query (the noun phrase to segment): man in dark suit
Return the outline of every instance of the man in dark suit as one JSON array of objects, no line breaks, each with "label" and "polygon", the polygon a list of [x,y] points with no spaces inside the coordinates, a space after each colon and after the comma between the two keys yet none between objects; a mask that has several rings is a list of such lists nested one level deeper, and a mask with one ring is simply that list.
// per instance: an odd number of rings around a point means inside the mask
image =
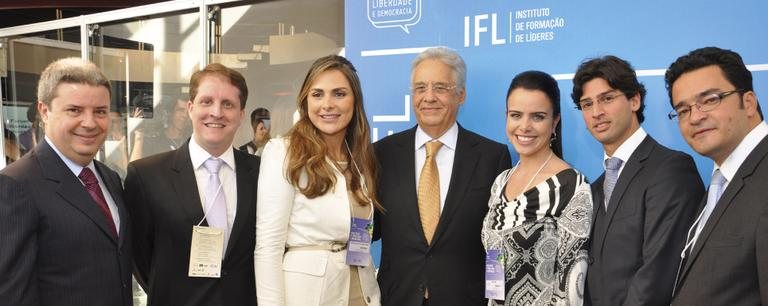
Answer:
[{"label": "man in dark suit", "polygon": [[[256,305],[253,255],[255,243],[256,189],[259,167],[259,158],[232,148],[233,138],[242,121],[248,91],[243,75],[220,64],[212,64],[192,75],[190,82],[190,98],[187,108],[193,127],[192,137],[179,149],[138,160],[129,164],[125,185],[127,201],[135,229],[135,260],[138,277],[148,295],[148,305]],[[197,268],[208,265],[220,268],[201,270]],[[203,245],[207,252],[196,252]]]},{"label": "man in dark suit", "polygon": [[768,305],[768,199],[768,130],[752,85],[752,76],[739,55],[735,52],[714,47],[695,50],[677,59],[667,71],[665,79],[673,110],[669,117],[677,120],[682,136],[696,152],[713,160],[714,168],[710,186],[702,202],[703,208],[696,222],[691,226],[685,249],[681,248],[684,255],[683,265],[679,273],[672,305]]},{"label": "man in dark suit", "polygon": [[[488,209],[487,203],[494,178],[502,171],[511,167],[510,154],[505,146],[468,131],[457,124],[456,117],[460,105],[464,103],[466,67],[462,59],[455,51],[443,47],[427,49],[414,60],[411,77],[414,111],[418,123],[416,127],[382,139],[374,145],[380,163],[379,198],[386,211],[376,215],[375,238],[382,238],[382,255],[378,278],[382,295],[382,304],[388,306],[449,305],[485,305],[484,292],[484,261],[485,255],[480,236],[482,221]],[[439,181],[431,192],[416,192],[427,186],[424,171],[431,161],[436,165]],[[431,142],[440,142],[437,149],[428,149]],[[427,150],[435,150],[431,158],[426,156]]]},{"label": "man in dark suit", "polygon": [[118,175],[103,164],[93,159],[106,139],[109,124],[110,82],[94,64],[78,58],[68,58],[53,62],[43,71],[38,87],[38,109],[45,126],[45,139],[22,158],[0,171],[0,276],[0,304],[17,306],[34,305],[97,305],[101,306],[132,305],[131,282],[131,241],[130,222],[122,197],[122,186]]},{"label": "man in dark suit", "polygon": [[686,232],[693,221],[704,188],[692,158],[686,154],[668,149],[658,143],[642,129],[645,90],[629,63],[612,55],[586,61],[580,65],[573,80],[572,99],[581,112],[588,130],[603,146],[605,171],[592,185],[595,212],[590,244],[590,255],[585,294],[585,304],[598,306],[635,305],[668,305],[672,296],[671,288],[679,263],[679,251],[683,246]]}]

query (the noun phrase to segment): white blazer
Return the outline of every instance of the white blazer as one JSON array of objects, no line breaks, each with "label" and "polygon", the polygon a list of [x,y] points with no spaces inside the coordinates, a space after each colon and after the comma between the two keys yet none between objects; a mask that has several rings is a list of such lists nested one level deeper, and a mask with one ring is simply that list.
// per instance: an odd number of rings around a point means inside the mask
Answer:
[{"label": "white blazer", "polygon": [[[269,141],[265,147],[262,155],[258,185],[256,230],[255,267],[258,304],[262,306],[281,305],[348,305],[350,278],[349,266],[345,264],[346,251],[334,252],[323,250],[301,250],[286,252],[287,247],[315,246],[335,241],[347,242],[350,230],[351,215],[345,176],[336,170],[336,186],[329,192],[313,199],[308,199],[288,180],[285,173],[287,145],[287,139],[276,138]],[[371,265],[359,268],[359,276],[364,298],[368,305],[380,306],[380,294],[371,259]],[[300,184],[305,184],[307,179],[304,173],[300,179]]]}]

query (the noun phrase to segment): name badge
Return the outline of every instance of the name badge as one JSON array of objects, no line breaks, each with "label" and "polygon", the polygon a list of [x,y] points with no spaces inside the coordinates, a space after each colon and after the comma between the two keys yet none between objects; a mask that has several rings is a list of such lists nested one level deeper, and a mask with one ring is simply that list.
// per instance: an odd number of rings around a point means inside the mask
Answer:
[{"label": "name badge", "polygon": [[194,226],[192,232],[192,238],[190,250],[189,266],[188,277],[197,277],[218,278],[220,277],[223,254],[224,238],[224,233],[223,229],[211,227]]},{"label": "name badge", "polygon": [[505,300],[505,290],[504,261],[505,260],[504,255],[499,249],[491,249],[487,251],[485,267],[485,297],[490,299],[499,300]]},{"label": "name badge", "polygon": [[373,231],[373,222],[369,219],[356,218],[352,217],[351,223],[346,260],[346,265],[361,266],[368,266],[370,263],[370,251],[371,239]]}]

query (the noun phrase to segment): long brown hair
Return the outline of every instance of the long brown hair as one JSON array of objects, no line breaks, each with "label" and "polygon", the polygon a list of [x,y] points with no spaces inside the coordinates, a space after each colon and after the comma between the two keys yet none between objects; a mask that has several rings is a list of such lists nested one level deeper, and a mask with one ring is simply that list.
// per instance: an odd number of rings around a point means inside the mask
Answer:
[{"label": "long brown hair", "polygon": [[[346,130],[345,139],[351,153],[349,157],[349,169],[352,173],[352,178],[348,185],[358,203],[365,205],[371,204],[378,209],[382,208],[376,199],[376,193],[377,163],[374,155],[370,137],[370,129],[363,105],[363,99],[361,85],[354,66],[345,58],[337,55],[329,55],[315,61],[308,72],[305,78],[297,99],[300,118],[287,134],[289,145],[287,152],[287,175],[292,184],[298,187],[300,192],[310,199],[323,195],[336,185],[336,178],[333,166],[326,161],[328,154],[328,149],[320,133],[310,120],[308,114],[308,103],[307,99],[312,85],[319,75],[327,71],[334,70],[341,72],[349,82],[354,99],[354,112]],[[307,176],[307,183],[303,186],[298,183],[303,171]],[[365,182],[365,189],[363,188],[360,176],[361,174]],[[359,167],[359,176],[356,168]]]}]

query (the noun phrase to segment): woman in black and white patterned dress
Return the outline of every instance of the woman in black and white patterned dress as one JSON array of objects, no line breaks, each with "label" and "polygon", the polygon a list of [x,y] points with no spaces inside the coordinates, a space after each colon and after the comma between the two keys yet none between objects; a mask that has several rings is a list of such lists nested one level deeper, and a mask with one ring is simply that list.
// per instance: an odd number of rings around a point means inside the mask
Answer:
[{"label": "woman in black and white patterned dress", "polygon": [[560,118],[559,91],[556,81],[546,73],[535,71],[527,71],[518,75],[513,79],[507,94],[506,133],[519,156],[519,162],[514,167],[503,172],[497,177],[492,187],[488,213],[484,221],[482,233],[483,242],[488,253],[501,255],[496,257],[504,273],[503,300],[489,299],[489,305],[582,305],[584,284],[587,262],[586,242],[589,236],[592,217],[592,199],[589,184],[584,176],[561,159],[562,155],[560,142],[557,138]]}]

